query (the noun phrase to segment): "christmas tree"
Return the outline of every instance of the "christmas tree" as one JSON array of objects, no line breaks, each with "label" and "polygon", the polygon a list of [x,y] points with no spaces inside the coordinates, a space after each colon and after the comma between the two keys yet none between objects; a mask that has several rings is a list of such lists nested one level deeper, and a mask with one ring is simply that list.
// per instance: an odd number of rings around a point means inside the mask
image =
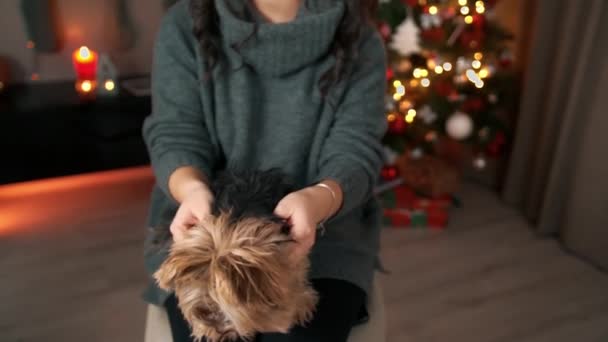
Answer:
[{"label": "christmas tree", "polygon": [[[387,152],[385,169],[382,176],[387,180],[396,176],[396,156],[404,157],[409,161],[425,158],[448,160],[451,167],[460,168],[464,165],[471,165],[480,170],[485,168],[489,158],[502,158],[509,139],[509,118],[515,110],[514,74],[511,67],[512,55],[506,44],[513,37],[493,20],[496,0],[385,0],[380,3],[378,24],[388,49],[389,66],[387,74],[386,116],[389,128],[384,140]],[[419,176],[432,177],[436,174],[445,179],[440,172],[432,172],[428,170],[442,165],[425,163],[425,171],[418,171]],[[467,149],[470,153],[463,154],[453,153],[455,145],[457,150]],[[427,179],[426,183],[434,183],[433,179]]]}]

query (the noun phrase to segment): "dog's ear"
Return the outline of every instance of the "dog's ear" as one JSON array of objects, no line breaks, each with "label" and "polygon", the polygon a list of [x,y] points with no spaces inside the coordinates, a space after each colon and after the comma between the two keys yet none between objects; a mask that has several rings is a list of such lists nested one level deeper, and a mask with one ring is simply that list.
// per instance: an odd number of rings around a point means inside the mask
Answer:
[{"label": "dog's ear", "polygon": [[157,283],[160,288],[166,291],[172,291],[175,287],[175,281],[178,273],[178,267],[179,263],[173,258],[167,258],[161,265],[157,271],[153,275]]}]

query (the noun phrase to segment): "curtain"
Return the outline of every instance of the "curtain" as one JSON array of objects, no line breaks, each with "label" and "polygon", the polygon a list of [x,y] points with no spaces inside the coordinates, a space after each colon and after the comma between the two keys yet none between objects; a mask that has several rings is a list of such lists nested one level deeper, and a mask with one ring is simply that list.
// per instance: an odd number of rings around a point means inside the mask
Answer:
[{"label": "curtain", "polygon": [[534,224],[538,234],[558,235],[568,248],[599,265],[608,269],[608,153],[608,12],[608,1],[601,0],[576,1],[572,0],[537,0],[532,25],[528,30],[531,35],[515,139],[503,191],[505,201],[519,207]]}]

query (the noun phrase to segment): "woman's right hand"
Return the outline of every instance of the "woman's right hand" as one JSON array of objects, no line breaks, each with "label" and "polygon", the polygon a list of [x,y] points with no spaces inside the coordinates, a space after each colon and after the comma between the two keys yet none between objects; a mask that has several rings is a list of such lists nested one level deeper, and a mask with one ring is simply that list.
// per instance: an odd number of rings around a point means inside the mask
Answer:
[{"label": "woman's right hand", "polygon": [[174,241],[181,241],[184,237],[186,231],[206,218],[211,212],[211,205],[213,201],[213,196],[205,184],[202,183],[185,194],[182,201],[170,226],[170,230],[173,236]]},{"label": "woman's right hand", "polygon": [[206,218],[211,212],[211,206],[213,202],[213,194],[207,185],[205,176],[198,171],[191,167],[183,167],[176,170],[171,176],[169,182],[169,188],[174,197],[180,204],[175,216],[170,226],[170,230],[173,236],[174,241],[179,241],[183,239],[186,231]]}]

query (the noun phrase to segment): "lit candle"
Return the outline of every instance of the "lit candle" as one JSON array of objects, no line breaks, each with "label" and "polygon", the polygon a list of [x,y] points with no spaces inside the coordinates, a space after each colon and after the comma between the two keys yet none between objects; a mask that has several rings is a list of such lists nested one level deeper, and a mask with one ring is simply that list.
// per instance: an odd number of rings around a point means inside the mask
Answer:
[{"label": "lit candle", "polygon": [[98,54],[85,46],[78,48],[74,53],[72,57],[74,66],[77,76],[78,80],[96,80]]}]

